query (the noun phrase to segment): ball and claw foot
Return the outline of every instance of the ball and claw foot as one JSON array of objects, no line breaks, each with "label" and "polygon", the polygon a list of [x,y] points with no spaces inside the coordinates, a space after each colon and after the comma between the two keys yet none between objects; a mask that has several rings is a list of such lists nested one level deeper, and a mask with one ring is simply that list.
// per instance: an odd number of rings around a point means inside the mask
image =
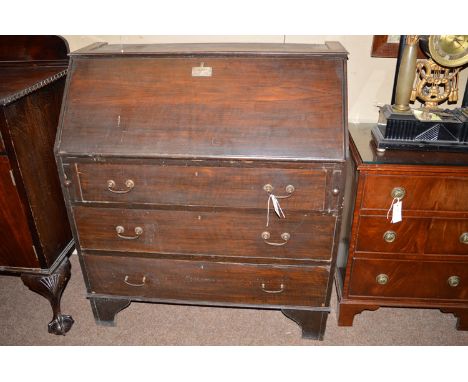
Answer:
[{"label": "ball and claw foot", "polygon": [[24,284],[31,290],[43,296],[50,302],[53,312],[53,316],[52,320],[48,325],[48,332],[52,334],[61,335],[65,335],[71,328],[74,322],[73,318],[69,315],[65,315],[61,313],[60,306],[61,297],[70,277],[71,264],[67,258],[56,270],[53,274],[49,275],[26,274],[22,274],[21,278]]}]

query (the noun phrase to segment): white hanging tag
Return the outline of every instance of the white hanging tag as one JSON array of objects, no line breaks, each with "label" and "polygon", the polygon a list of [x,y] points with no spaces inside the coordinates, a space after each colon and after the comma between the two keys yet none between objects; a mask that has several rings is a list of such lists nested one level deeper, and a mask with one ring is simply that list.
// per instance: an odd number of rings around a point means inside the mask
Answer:
[{"label": "white hanging tag", "polygon": [[285,218],[284,212],[283,211],[280,205],[278,200],[275,195],[271,194],[271,197],[274,209],[279,218]]},{"label": "white hanging tag", "polygon": [[392,218],[391,222],[393,223],[397,223],[402,221],[402,202],[403,201],[399,200],[397,202],[393,204],[392,214]]}]

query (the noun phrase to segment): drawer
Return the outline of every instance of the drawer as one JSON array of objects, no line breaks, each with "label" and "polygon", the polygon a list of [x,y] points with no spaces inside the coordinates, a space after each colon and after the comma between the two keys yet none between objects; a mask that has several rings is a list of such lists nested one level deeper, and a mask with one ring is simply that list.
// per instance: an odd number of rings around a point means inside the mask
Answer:
[{"label": "drawer", "polygon": [[280,201],[284,210],[324,210],[327,171],[322,169],[311,170],[272,168],[253,168],[194,166],[90,163],[77,163],[75,168],[79,179],[79,189],[72,193],[72,198],[76,201],[155,204],[164,205],[182,205],[248,208],[266,208],[269,195],[263,188],[268,184],[273,187],[272,193],[277,196],[287,196]]},{"label": "drawer", "polygon": [[368,297],[399,298],[463,300],[468,300],[468,262],[429,262],[421,261],[417,262],[400,260],[367,259],[355,258],[352,265],[349,290],[349,295]]},{"label": "drawer", "polygon": [[190,261],[109,256],[83,255],[84,264],[92,293],[106,294],[142,298],[152,298],[164,300],[193,301],[209,303],[227,303],[247,305],[313,306],[324,306],[329,274],[329,267],[296,267],[240,264]]},{"label": "drawer", "polygon": [[[73,208],[80,244],[83,249],[106,250],[130,252],[150,252],[184,254],[200,254],[245,257],[310,259],[330,260],[335,224],[335,217],[328,215],[314,215],[297,212],[286,212],[286,219],[280,219],[270,210],[270,227],[266,227],[266,211],[225,210],[221,211],[212,210],[207,212],[176,210],[149,210],[83,207],[79,206]],[[269,232],[270,238],[262,237],[263,232]],[[290,236],[288,240],[283,239],[285,233]]]},{"label": "drawer", "polygon": [[468,219],[428,218],[407,218],[403,217],[403,221],[398,223],[393,224],[384,216],[361,216],[359,222],[356,247],[355,251],[362,252],[422,253],[429,254],[445,254],[468,255]]},{"label": "drawer", "polygon": [[383,176],[379,175],[367,175],[365,179],[364,190],[364,195],[362,201],[362,208],[375,209],[383,209],[388,210],[392,202],[392,191],[396,188],[404,188],[405,194],[402,200],[403,204],[403,211],[408,210],[451,211],[468,211],[468,197],[466,191],[468,188],[468,177],[439,176],[405,176],[397,175],[393,176],[387,175]]}]

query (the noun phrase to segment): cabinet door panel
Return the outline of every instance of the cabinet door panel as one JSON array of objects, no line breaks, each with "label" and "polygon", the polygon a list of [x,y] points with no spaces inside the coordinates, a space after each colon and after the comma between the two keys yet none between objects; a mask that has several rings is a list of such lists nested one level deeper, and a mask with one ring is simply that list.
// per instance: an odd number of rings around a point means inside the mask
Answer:
[{"label": "cabinet door panel", "polygon": [[7,157],[0,157],[0,267],[26,267],[31,268],[40,266],[34,254],[32,240],[27,221],[27,217],[20,199],[11,177],[9,163]]}]

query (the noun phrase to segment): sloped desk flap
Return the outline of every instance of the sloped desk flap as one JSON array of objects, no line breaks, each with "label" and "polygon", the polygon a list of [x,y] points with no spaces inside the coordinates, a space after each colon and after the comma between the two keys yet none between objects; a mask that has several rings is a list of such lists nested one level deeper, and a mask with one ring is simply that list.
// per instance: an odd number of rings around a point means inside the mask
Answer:
[{"label": "sloped desk flap", "polygon": [[209,158],[301,160],[344,160],[345,135],[346,63],[346,51],[332,52],[327,45],[310,45],[309,51],[302,45],[294,52],[294,44],[279,44],[269,51],[264,49],[256,53],[237,44],[238,49],[201,50],[177,54],[170,49],[166,53],[157,45],[152,55],[150,48],[119,51],[119,46],[104,45],[73,55],[65,104],[62,117],[62,131],[58,141],[58,153],[69,155],[90,154],[108,156]]}]

